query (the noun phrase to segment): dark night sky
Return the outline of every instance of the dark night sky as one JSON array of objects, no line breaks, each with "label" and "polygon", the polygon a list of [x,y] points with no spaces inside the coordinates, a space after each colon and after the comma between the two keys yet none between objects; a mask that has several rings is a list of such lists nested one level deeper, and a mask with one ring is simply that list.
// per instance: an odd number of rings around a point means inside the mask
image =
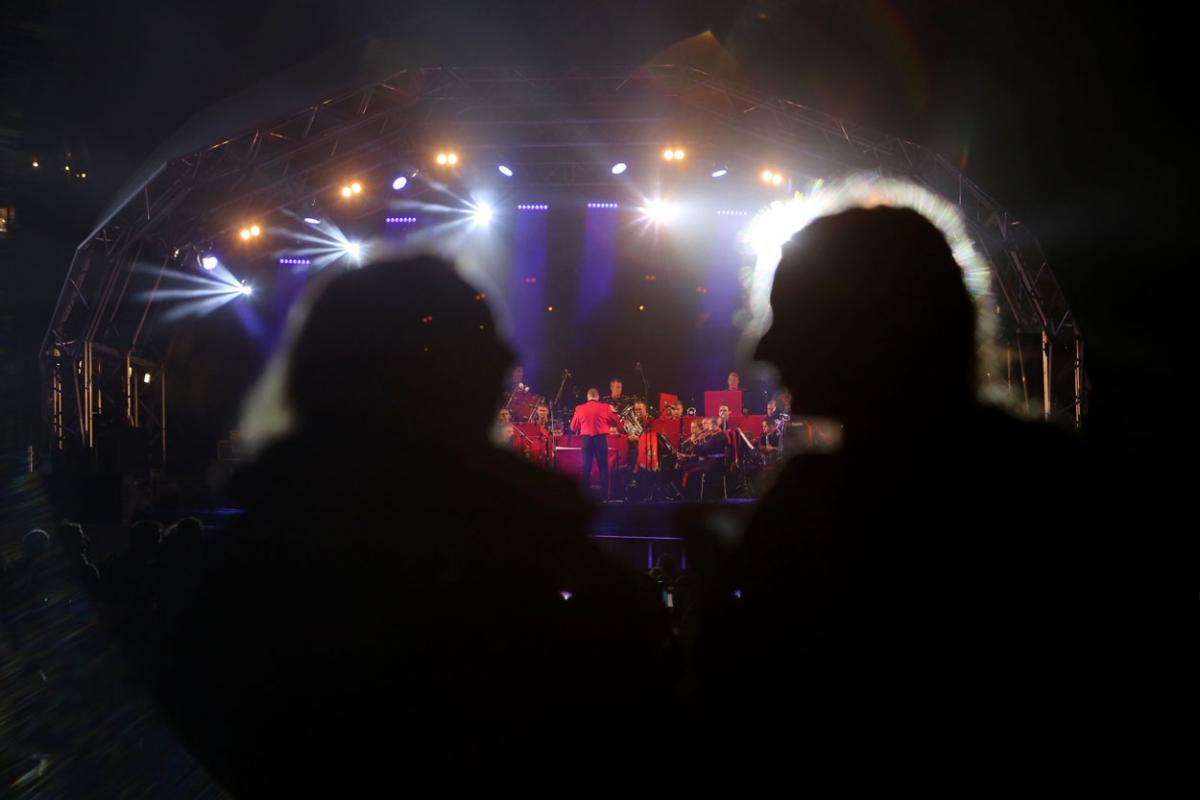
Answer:
[{"label": "dark night sky", "polygon": [[[73,249],[111,193],[157,143],[203,106],[315,53],[368,34],[421,43],[443,63],[485,60],[514,63],[635,63],[681,37],[712,28],[731,52],[747,83],[930,146],[964,166],[970,177],[1036,229],[1088,337],[1097,413],[1125,423],[1146,399],[1166,394],[1171,364],[1182,352],[1179,323],[1192,296],[1184,261],[1175,244],[1183,213],[1183,181],[1179,167],[1185,48],[1175,46],[1173,28],[1154,17],[1052,3],[964,3],[947,0],[769,0],[650,3],[615,0],[580,2],[292,2],[262,11],[248,3],[92,2],[62,0],[8,8],[0,43],[0,191],[20,207],[23,241],[0,250],[0,315],[16,315],[35,348]],[[30,155],[59,166],[67,156],[90,174],[83,185],[28,169]]]}]

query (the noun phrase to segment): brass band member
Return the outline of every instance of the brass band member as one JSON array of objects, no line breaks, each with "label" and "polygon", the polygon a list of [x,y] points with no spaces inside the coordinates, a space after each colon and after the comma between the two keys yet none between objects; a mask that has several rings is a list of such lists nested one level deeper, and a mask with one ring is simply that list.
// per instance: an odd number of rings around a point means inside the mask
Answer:
[{"label": "brass band member", "polygon": [[773,463],[779,460],[782,454],[782,437],[779,431],[777,423],[768,417],[762,421],[762,431],[758,439],[758,445],[766,463]]},{"label": "brass band member", "polygon": [[616,414],[621,414],[630,407],[632,401],[623,395],[623,382],[618,378],[614,378],[610,383],[610,394],[602,398],[602,402],[606,403],[614,408]]},{"label": "brass band member", "polygon": [[719,430],[725,431],[729,430],[729,422],[731,415],[731,408],[726,404],[721,404],[718,409],[717,426]]},{"label": "brass band member", "polygon": [[549,404],[542,402],[536,406],[536,415],[534,421],[538,426],[543,435],[547,436],[551,435],[551,421]]}]

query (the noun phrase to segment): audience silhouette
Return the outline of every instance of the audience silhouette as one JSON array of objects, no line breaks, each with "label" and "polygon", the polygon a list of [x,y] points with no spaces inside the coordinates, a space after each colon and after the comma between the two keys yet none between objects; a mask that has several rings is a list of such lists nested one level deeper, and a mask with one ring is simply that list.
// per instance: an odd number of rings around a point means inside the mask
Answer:
[{"label": "audience silhouette", "polygon": [[[695,553],[703,575],[704,628],[699,646],[701,691],[713,734],[737,724],[741,756],[762,760],[814,746],[858,753],[873,739],[881,750],[946,756],[967,747],[980,757],[998,757],[991,745],[1034,717],[1061,725],[1082,688],[1076,671],[1087,643],[1086,586],[1095,564],[1081,538],[1077,507],[1049,499],[1072,495],[1068,486],[1079,479],[1079,456],[1074,438],[1048,425],[1021,421],[976,399],[976,310],[946,239],[934,225],[914,210],[876,207],[854,209],[815,220],[787,243],[771,289],[773,321],[757,347],[756,358],[775,364],[799,414],[834,418],[845,427],[839,451],[793,458],[761,502],[737,550]],[[1058,484],[1053,493],[1029,484],[1031,467]]]},{"label": "audience silhouette", "polygon": [[[653,583],[611,562],[584,536],[591,507],[575,484],[489,445],[488,430],[511,354],[498,335],[483,296],[441,259],[420,257],[343,272],[315,292],[294,335],[251,412],[260,429],[278,431],[232,485],[246,515],[231,531],[202,537],[199,522],[184,520],[168,531],[154,556],[153,536],[139,537],[139,561],[159,564],[159,602],[150,632],[124,627],[156,698],[201,762],[223,786],[242,796],[348,796],[389,779],[393,785],[435,775],[462,780],[495,770],[545,776],[587,764],[600,746],[629,748],[629,763],[657,732],[629,724],[640,713],[669,713],[674,676],[668,651],[671,624]],[[147,614],[125,614],[122,619],[144,621]]]}]

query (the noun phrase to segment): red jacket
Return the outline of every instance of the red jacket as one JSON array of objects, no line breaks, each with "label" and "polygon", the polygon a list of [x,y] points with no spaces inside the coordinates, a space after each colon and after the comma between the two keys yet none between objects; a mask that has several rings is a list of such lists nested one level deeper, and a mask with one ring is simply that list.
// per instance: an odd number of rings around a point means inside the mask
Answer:
[{"label": "red jacket", "polygon": [[585,436],[590,435],[607,434],[610,428],[619,426],[620,418],[615,414],[610,406],[599,401],[588,401],[587,403],[577,406],[570,424],[571,430]]}]

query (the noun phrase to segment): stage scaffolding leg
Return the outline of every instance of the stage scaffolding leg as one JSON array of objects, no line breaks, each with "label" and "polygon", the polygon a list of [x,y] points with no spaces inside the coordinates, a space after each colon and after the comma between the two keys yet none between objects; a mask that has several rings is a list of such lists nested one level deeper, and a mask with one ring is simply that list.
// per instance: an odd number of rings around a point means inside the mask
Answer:
[{"label": "stage scaffolding leg", "polygon": [[1082,338],[1076,337],[1075,342],[1074,373],[1074,383],[1075,387],[1074,398],[1075,425],[1078,430],[1082,425],[1084,406],[1085,379],[1084,374],[1084,343]]},{"label": "stage scaffolding leg", "polygon": [[167,455],[167,419],[166,412],[167,408],[166,391],[166,383],[165,368],[161,368],[159,376],[161,403],[160,422],[161,456],[162,464],[165,466]]},{"label": "stage scaffolding leg", "polygon": [[1052,410],[1052,341],[1047,331],[1043,330],[1042,335],[1042,360],[1043,404],[1044,420],[1049,421]]}]

